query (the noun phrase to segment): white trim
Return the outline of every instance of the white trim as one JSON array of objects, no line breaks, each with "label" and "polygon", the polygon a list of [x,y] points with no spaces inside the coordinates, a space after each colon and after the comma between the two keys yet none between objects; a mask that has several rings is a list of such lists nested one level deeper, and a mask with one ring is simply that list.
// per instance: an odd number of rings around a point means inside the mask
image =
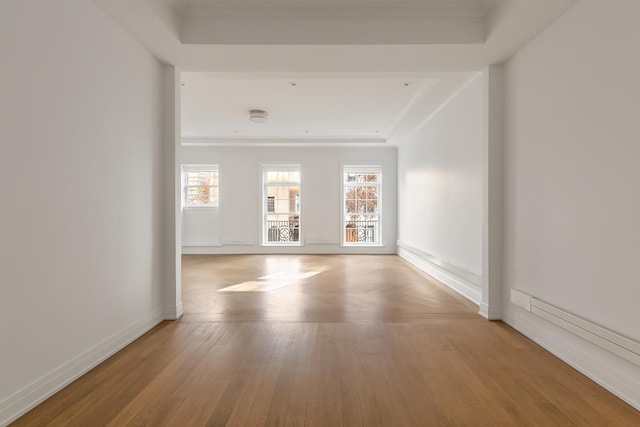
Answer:
[{"label": "white trim", "polygon": [[640,368],[640,343],[566,311],[516,289],[511,289],[511,302],[540,317],[550,322],[623,358],[639,366]]},{"label": "white trim", "polygon": [[185,211],[196,211],[201,212],[209,210],[213,210],[213,211],[221,209],[219,205],[215,206],[213,205],[188,205],[190,206],[185,206],[181,208]]},{"label": "white trim", "polygon": [[306,241],[305,244],[308,245],[327,245],[338,246],[341,244],[338,242],[320,241]]},{"label": "white trim", "polygon": [[[421,270],[433,277],[479,306],[482,301],[482,289],[480,276],[473,272],[446,262],[436,257],[402,242],[398,241],[398,255]],[[480,314],[486,317],[490,314],[486,315]]]},{"label": "white trim", "polygon": [[511,304],[504,314],[502,320],[510,326],[544,348],[548,351],[638,410],[640,410],[640,367],[597,345],[572,332]]},{"label": "white trim", "polygon": [[109,337],[46,374],[6,398],[0,402],[0,425],[7,425],[15,420],[60,390],[86,373],[135,340],[161,322],[164,318],[163,308],[157,308],[149,314],[127,326]]},{"label": "white trim", "polygon": [[510,296],[511,303],[512,303],[523,308],[527,311],[531,312],[531,295],[525,293],[521,291],[515,289],[511,289]]},{"label": "white trim", "polygon": [[488,320],[500,320],[502,313],[501,307],[490,307],[486,302],[481,302],[479,305],[479,314]]},{"label": "white trim", "polygon": [[209,245],[209,247],[219,247],[232,245],[251,246],[258,246],[259,244],[258,242],[254,241],[247,241],[240,239],[235,239],[231,238],[229,239],[223,239],[220,245]]},{"label": "white trim", "polygon": [[240,254],[294,254],[298,255],[311,254],[329,254],[336,255],[349,254],[396,255],[395,248],[391,248],[386,246],[348,247],[341,246],[337,243],[329,243],[315,242],[297,246],[265,246],[252,243],[237,243],[225,244],[221,246],[199,246],[183,247],[182,255],[216,255],[223,254],[227,255]]},{"label": "white trim", "polygon": [[265,137],[245,138],[224,137],[202,138],[185,137],[181,138],[181,145],[187,147],[218,147],[231,146],[235,147],[240,146],[330,146],[351,146],[374,145],[383,145],[388,141],[384,138],[359,138],[334,136],[336,137],[316,138],[301,137],[291,138]]},{"label": "white trim", "polygon": [[410,245],[402,241],[397,241],[397,246],[409,251],[437,266],[453,273],[463,278],[476,286],[481,287],[482,283],[482,278],[481,273],[459,265],[444,259],[428,253],[420,249]]},{"label": "white trim", "polygon": [[164,309],[164,320],[177,320],[183,317],[184,313],[183,307],[183,303],[179,302],[176,306],[166,306]]},{"label": "white trim", "polygon": [[195,164],[189,163],[191,164],[183,164],[182,167],[184,172],[215,172],[219,171],[219,165],[216,163],[211,163]]}]

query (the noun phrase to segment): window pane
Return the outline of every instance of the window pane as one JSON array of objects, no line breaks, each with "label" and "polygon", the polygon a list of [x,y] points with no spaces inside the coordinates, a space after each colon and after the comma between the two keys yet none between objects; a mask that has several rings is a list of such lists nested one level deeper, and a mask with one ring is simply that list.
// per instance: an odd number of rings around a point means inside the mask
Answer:
[{"label": "window pane", "polygon": [[219,201],[219,191],[218,187],[210,187],[209,190],[209,204],[217,206]]},{"label": "window pane", "polygon": [[[273,206],[273,212],[281,213],[294,212],[299,212],[300,208],[300,186],[272,185],[274,186],[266,186],[267,200],[267,206]],[[269,201],[273,199],[273,202]],[[272,203],[272,205],[268,204]]]},{"label": "window pane", "polygon": [[366,191],[367,195],[367,199],[377,199],[377,188],[374,186],[369,186]]},{"label": "window pane", "polygon": [[199,205],[218,206],[219,197],[218,192],[219,192],[218,187],[201,187],[194,186],[186,188],[186,201],[187,205]]},{"label": "window pane", "polygon": [[377,173],[370,173],[365,175],[365,181],[368,182],[378,182],[379,174]]},{"label": "window pane", "polygon": [[349,199],[345,200],[345,212],[348,213],[355,213],[356,211],[356,200],[352,199]]},{"label": "window pane", "polygon": [[356,197],[356,188],[351,186],[345,186],[344,194],[346,199],[355,199]]},{"label": "window pane", "polygon": [[377,200],[368,200],[366,201],[367,207],[367,213],[377,213]]},{"label": "window pane", "polygon": [[205,186],[214,185],[218,185],[218,172],[210,171],[188,171],[187,174],[187,185],[200,185]]},{"label": "window pane", "polygon": [[189,187],[187,194],[187,198],[188,204],[193,204],[197,205],[208,204],[209,198],[205,188],[203,187]]},{"label": "window pane", "polygon": [[200,193],[198,188],[189,188],[187,191],[187,203],[188,205],[201,204],[202,202],[202,196]]},{"label": "window pane", "polygon": [[211,206],[215,207],[219,205],[219,173],[216,166],[208,165],[204,165],[202,171],[193,166],[185,167],[184,175],[185,185],[184,194],[185,192],[185,206]]},{"label": "window pane", "polygon": [[274,171],[268,171],[266,175],[267,182],[300,182],[300,171],[286,171],[282,172]]}]

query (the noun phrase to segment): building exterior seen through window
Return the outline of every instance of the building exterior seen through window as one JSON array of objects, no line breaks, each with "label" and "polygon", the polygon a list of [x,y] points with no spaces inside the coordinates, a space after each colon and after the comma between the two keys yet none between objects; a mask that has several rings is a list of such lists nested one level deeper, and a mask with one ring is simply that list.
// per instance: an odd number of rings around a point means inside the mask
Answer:
[{"label": "building exterior seen through window", "polygon": [[267,245],[299,245],[301,240],[300,205],[300,191],[301,187],[300,176],[300,165],[263,165],[263,243]]},{"label": "building exterior seen through window", "polygon": [[219,207],[219,169],[217,165],[185,165],[183,168],[184,195],[183,206],[188,207]]},{"label": "building exterior seen through window", "polygon": [[344,165],[343,170],[343,245],[348,246],[376,246],[381,245],[381,193],[382,171],[380,165]]}]

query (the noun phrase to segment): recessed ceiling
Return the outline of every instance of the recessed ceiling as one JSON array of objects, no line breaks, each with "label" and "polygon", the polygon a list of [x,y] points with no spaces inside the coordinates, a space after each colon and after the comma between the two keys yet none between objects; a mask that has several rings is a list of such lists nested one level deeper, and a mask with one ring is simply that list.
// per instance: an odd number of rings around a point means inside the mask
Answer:
[{"label": "recessed ceiling", "polygon": [[[442,103],[442,97],[447,96],[471,76],[467,73],[458,73],[402,78],[398,76],[348,76],[314,77],[304,76],[248,78],[221,77],[213,73],[196,73],[184,72],[181,77],[182,82],[181,101],[182,135],[184,143],[209,143],[222,144],[242,142],[261,143],[283,142],[384,143],[393,136],[417,126]],[[255,123],[249,120],[249,110],[266,110],[269,115],[265,123]]]},{"label": "recessed ceiling", "polygon": [[[390,79],[299,79],[294,82],[278,79],[199,79],[186,72],[181,80],[185,83],[182,90],[182,133],[184,137],[208,137],[219,138],[240,136],[253,138],[300,137],[310,136],[323,138],[344,137],[385,137],[389,135],[405,108],[420,90],[437,82],[430,80],[408,82]],[[252,123],[248,115],[250,109],[266,110],[270,115],[265,123]]]},{"label": "recessed ceiling", "polygon": [[187,71],[244,72],[394,72],[477,71],[489,65],[503,61],[571,7],[578,0],[339,0],[93,0],[162,61]]},{"label": "recessed ceiling", "polygon": [[351,18],[485,18],[487,14],[496,4],[506,0],[344,0],[326,0],[322,1],[314,0],[161,0],[179,15],[185,18],[243,18],[247,17],[258,18],[317,18],[322,19]]},{"label": "recessed ceiling", "polygon": [[503,0],[278,0],[148,0],[156,4],[160,3],[173,14],[172,22],[180,42],[190,44],[274,44],[285,43],[302,44],[335,44],[350,43],[365,44],[388,43],[483,43],[487,37],[491,14]]},{"label": "recessed ceiling", "polygon": [[[162,62],[175,66],[182,74],[184,82],[182,120],[183,141],[201,142],[298,140],[327,141],[380,141],[392,144],[414,130],[472,75],[508,58],[579,0],[93,0],[108,14]],[[267,123],[257,124],[248,121],[248,111],[254,108],[267,110],[270,114]],[[300,83],[294,88],[287,84],[292,81]],[[414,83],[407,87],[402,85],[406,80]]]}]

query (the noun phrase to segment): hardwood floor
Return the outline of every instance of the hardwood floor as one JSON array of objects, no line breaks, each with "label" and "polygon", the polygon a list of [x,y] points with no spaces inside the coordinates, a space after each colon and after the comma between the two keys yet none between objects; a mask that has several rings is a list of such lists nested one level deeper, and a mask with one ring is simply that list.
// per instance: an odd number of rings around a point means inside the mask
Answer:
[{"label": "hardwood floor", "polygon": [[477,307],[443,286],[437,284],[396,256],[248,256],[184,256],[183,261],[183,298],[186,315],[179,321],[165,322],[18,420],[15,426],[205,426],[428,426],[447,425],[586,426],[640,426],[640,413],[501,322],[488,322],[477,315]]}]

